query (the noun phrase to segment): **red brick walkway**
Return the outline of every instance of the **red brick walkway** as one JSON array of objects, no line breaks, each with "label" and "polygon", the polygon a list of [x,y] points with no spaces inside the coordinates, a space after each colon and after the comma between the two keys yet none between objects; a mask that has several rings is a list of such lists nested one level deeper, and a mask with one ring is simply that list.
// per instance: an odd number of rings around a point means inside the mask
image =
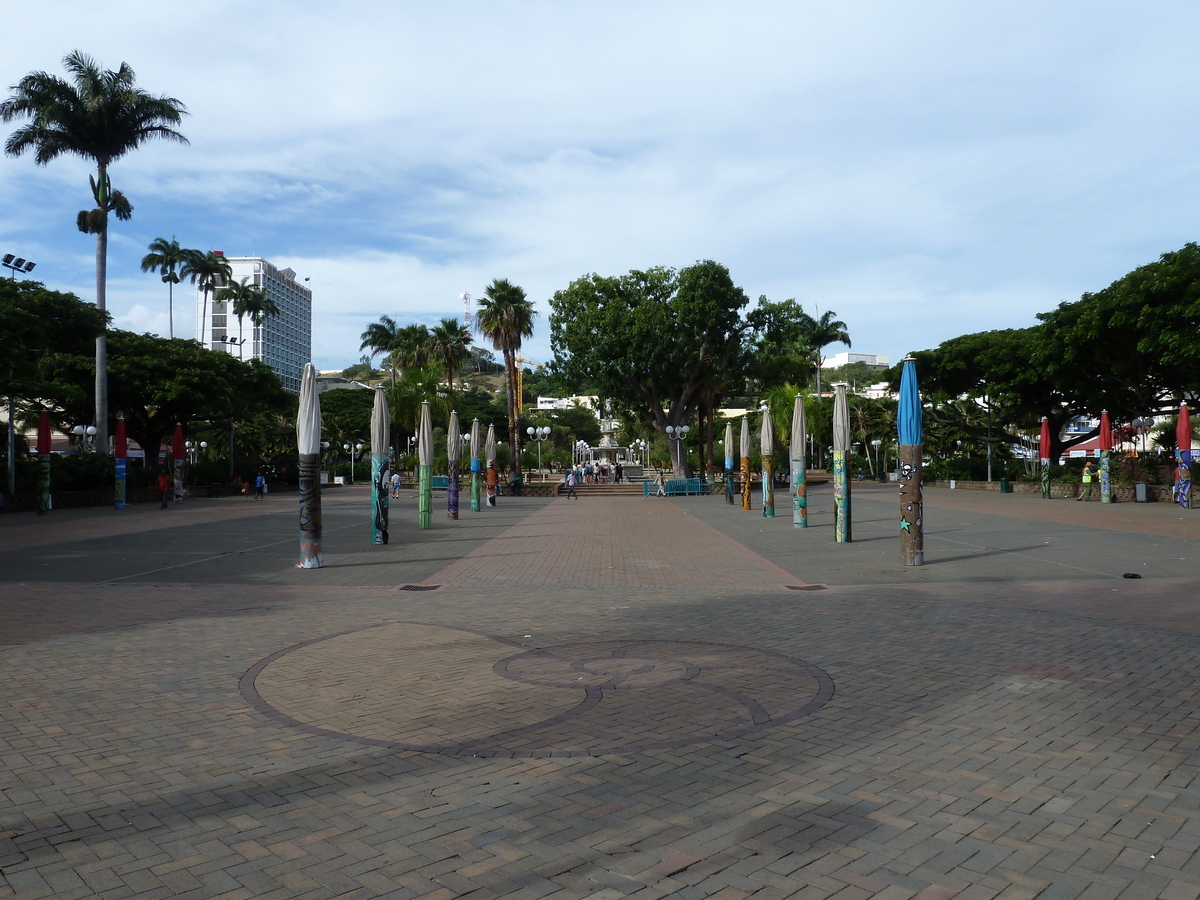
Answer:
[{"label": "red brick walkway", "polygon": [[557,499],[432,577],[431,581],[456,589],[470,590],[519,586],[529,588],[585,586],[655,588],[715,588],[778,589],[782,584],[799,584],[794,576],[702,522],[671,502],[653,498],[648,500],[592,498],[585,502]]}]

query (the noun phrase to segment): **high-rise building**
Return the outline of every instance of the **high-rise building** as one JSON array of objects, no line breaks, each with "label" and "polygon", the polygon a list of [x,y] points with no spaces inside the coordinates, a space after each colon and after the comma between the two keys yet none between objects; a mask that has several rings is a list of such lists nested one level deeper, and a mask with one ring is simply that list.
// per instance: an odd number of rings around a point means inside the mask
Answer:
[{"label": "high-rise building", "polygon": [[231,353],[243,359],[260,358],[280,377],[286,390],[298,393],[303,366],[311,359],[312,294],[309,288],[296,280],[296,272],[290,268],[280,269],[261,257],[226,257],[232,269],[232,280],[239,283],[244,277],[248,284],[264,287],[268,298],[274,301],[280,311],[278,315],[266,318],[261,327],[256,328],[248,317],[240,322],[233,312],[231,303],[215,301],[211,292],[206,305],[202,292],[197,292],[197,340],[212,349]]}]

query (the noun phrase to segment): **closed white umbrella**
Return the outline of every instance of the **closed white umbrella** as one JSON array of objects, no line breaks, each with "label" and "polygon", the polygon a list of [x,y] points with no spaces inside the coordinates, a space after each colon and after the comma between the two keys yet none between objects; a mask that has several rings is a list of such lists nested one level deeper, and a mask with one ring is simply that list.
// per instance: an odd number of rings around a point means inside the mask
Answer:
[{"label": "closed white umbrella", "polygon": [[740,463],[742,475],[742,483],[741,487],[742,497],[742,510],[751,510],[750,465],[750,441],[748,416],[744,416],[741,423],[740,444]]},{"label": "closed white umbrella", "polygon": [[300,507],[300,545],[301,557],[300,568],[322,568],[322,532],[320,462],[321,413],[316,381],[317,371],[310,362],[303,370],[297,419],[297,442],[300,466],[299,479]]},{"label": "closed white umbrella", "polygon": [[762,420],[760,432],[760,446],[763,469],[762,473],[763,509],[763,517],[774,518],[773,458],[774,454],[774,443],[773,426],[769,407],[764,407],[762,411]]},{"label": "closed white umbrella", "polygon": [[470,434],[471,500],[471,507],[473,511],[480,511],[480,480],[482,476],[482,462],[480,458],[481,445],[480,438],[480,424],[478,418],[473,418]]},{"label": "closed white umbrella", "polygon": [[431,412],[428,401],[422,401],[418,432],[419,482],[418,505],[418,528],[425,530],[432,528],[432,474],[433,446]]},{"label": "closed white umbrella", "polygon": [[486,496],[488,506],[495,506],[498,492],[498,472],[495,465],[496,455],[496,441],[494,425],[489,425],[485,442],[485,455],[487,469],[485,473],[487,479]]},{"label": "closed white umbrella", "polygon": [[850,425],[846,383],[837,383],[835,388],[833,419],[834,475],[835,516],[835,541],[840,542],[850,542],[852,538],[851,520],[850,483],[848,473],[847,458],[850,442]]}]

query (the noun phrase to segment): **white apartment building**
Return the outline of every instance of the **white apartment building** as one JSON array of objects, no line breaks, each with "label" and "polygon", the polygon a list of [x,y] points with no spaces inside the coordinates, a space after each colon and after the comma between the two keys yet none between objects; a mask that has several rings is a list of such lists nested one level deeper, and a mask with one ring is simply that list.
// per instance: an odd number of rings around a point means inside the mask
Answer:
[{"label": "white apartment building", "polygon": [[861,362],[874,369],[882,370],[890,367],[890,359],[888,355],[871,354],[851,352],[843,352],[823,359],[821,365],[823,369],[839,368],[857,362]]},{"label": "white apartment building", "polygon": [[243,359],[259,358],[279,376],[287,390],[298,393],[303,367],[311,358],[312,293],[307,286],[296,280],[296,272],[290,268],[280,269],[261,257],[227,257],[235,283],[248,278],[248,284],[266,287],[267,296],[279,307],[279,315],[268,317],[259,329],[247,318],[240,323],[228,303],[215,301],[211,293],[206,306],[203,294],[198,290],[196,308],[196,337],[206,346],[236,355]]}]

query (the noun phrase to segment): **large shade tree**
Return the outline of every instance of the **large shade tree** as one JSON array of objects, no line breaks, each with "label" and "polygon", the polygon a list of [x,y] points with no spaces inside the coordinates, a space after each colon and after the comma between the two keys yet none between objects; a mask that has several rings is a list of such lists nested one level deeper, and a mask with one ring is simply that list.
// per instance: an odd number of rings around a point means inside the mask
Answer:
[{"label": "large shade tree", "polygon": [[505,279],[496,279],[486,288],[484,296],[479,300],[476,321],[476,329],[491,341],[494,348],[502,353],[505,368],[509,437],[512,461],[519,460],[520,438],[518,416],[517,357],[524,339],[533,335],[533,323],[536,313],[523,288]]},{"label": "large shade tree", "polygon": [[[213,427],[213,423],[244,422],[263,412],[294,410],[295,398],[284,390],[278,376],[259,360],[242,361],[226,353],[215,353],[190,340],[173,339],[110,329],[111,364],[110,369],[111,391],[114,408],[124,413],[128,432],[146,451],[151,462],[161,442],[171,434],[177,421],[190,430]],[[80,383],[90,369],[90,359],[59,354],[48,368],[50,378],[65,384]],[[76,421],[87,398],[72,398],[63,404],[60,411],[65,421]]]},{"label": "large shade tree", "polygon": [[[743,334],[749,326],[740,315],[749,298],[734,284],[726,267],[712,261],[702,261],[678,271],[659,267],[615,277],[592,274],[576,280],[551,298],[551,340],[555,355],[554,369],[572,389],[586,384],[660,431],[686,424],[703,401],[706,387],[738,365]],[[686,459],[682,453],[673,455],[676,473],[686,475]]]},{"label": "large shade tree", "polygon": [[[176,129],[187,109],[175,98],[152,95],[136,86],[134,71],[124,62],[116,71],[105,70],[90,57],[76,49],[63,60],[69,81],[41,71],[28,74],[12,87],[13,94],[0,105],[0,121],[30,120],[10,134],[4,146],[7,154],[16,156],[32,149],[36,164],[43,165],[61,156],[77,156],[95,164],[97,171],[90,179],[95,208],[79,212],[77,222],[80,231],[96,235],[96,307],[106,311],[106,275],[109,212],[126,221],[132,216],[132,206],[122,193],[113,189],[108,169],[115,162],[150,139],[159,138],[187,144],[186,138]],[[94,421],[98,446],[108,448],[108,395],[106,335],[102,334],[96,340]]]}]

